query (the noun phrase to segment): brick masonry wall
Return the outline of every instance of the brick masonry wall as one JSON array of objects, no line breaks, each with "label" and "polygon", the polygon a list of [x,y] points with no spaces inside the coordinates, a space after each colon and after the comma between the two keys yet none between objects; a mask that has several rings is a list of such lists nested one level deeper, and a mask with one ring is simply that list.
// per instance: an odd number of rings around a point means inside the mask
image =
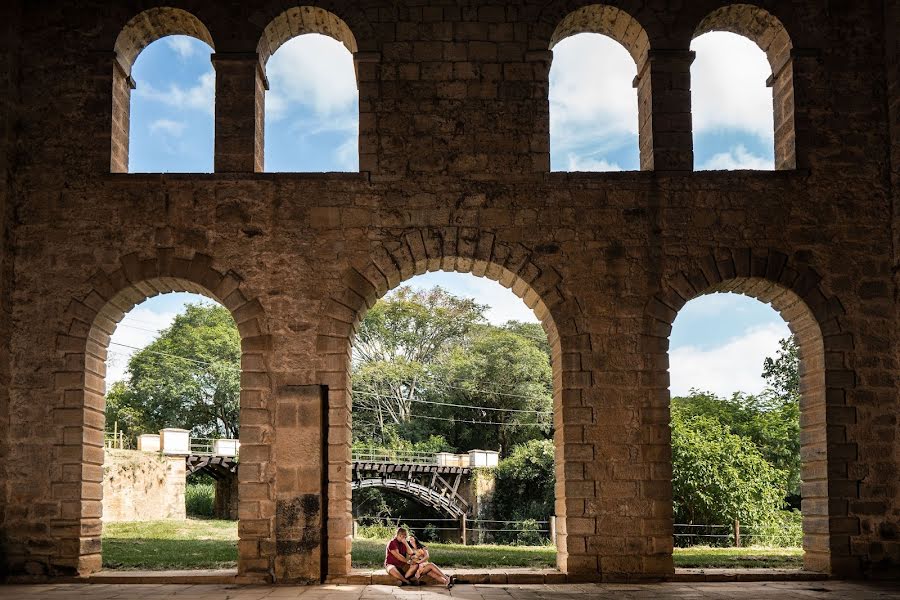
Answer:
[{"label": "brick masonry wall", "polygon": [[[773,172],[690,172],[690,137],[683,134],[690,91],[683,84],[689,41],[704,17],[722,4],[708,0],[690,4],[618,2],[646,31],[650,52],[648,164],[655,172],[548,174],[547,50],[558,22],[586,3],[552,1],[548,3],[324,2],[320,6],[341,18],[355,37],[360,90],[362,174],[269,174],[248,172],[258,167],[259,132],[217,112],[230,137],[217,175],[111,175],[113,49],[122,26],[150,3],[23,4],[18,85],[17,121],[13,237],[14,285],[1,322],[9,324],[9,424],[0,419],[0,439],[6,439],[3,529],[8,569],[37,575],[92,571],[99,566],[102,399],[107,339],[124,311],[148,296],[181,288],[221,300],[234,314],[243,338],[241,414],[240,573],[246,579],[311,580],[349,570],[349,354],[353,327],[377,298],[416,273],[444,268],[501,280],[537,311],[553,344],[559,567],[578,579],[660,577],[672,572],[667,340],[674,314],[689,298],[711,291],[732,289],[773,302],[803,339],[804,391],[803,428],[807,567],[842,575],[891,575],[900,566],[896,295],[888,107],[896,107],[896,84],[887,95],[884,7],[879,3],[762,2],[791,36],[796,168]],[[235,59],[257,51],[263,29],[288,7],[277,1],[233,5],[193,0],[176,3],[206,25],[217,53]],[[259,86],[218,82],[219,103],[256,119]],[[320,385],[327,386],[328,412],[313,409]],[[236,66],[217,70],[217,77],[248,76]]]}]

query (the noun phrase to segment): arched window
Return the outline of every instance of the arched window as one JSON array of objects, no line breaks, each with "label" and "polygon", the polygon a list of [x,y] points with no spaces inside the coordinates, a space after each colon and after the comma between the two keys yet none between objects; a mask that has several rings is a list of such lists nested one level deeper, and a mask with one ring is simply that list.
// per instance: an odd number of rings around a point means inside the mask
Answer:
[{"label": "arched window", "polygon": [[197,18],[185,11],[173,8],[154,8],[140,13],[127,23],[116,40],[113,78],[110,170],[114,172],[212,171],[213,156],[215,75],[209,57],[214,45],[208,30]]},{"label": "arched window", "polygon": [[357,49],[356,40],[346,23],[335,15],[318,8],[305,6],[290,9],[279,16],[266,28],[258,49],[260,59],[265,68],[269,86],[265,99],[265,136],[264,151],[266,171],[322,172],[327,171],[359,171],[359,103],[353,56]]},{"label": "arched window", "polygon": [[553,58],[550,74],[550,141],[551,171],[602,171],[635,170],[650,163],[644,157],[644,143],[638,140],[646,115],[639,113],[638,95],[650,89],[636,84],[646,62],[649,45],[646,33],[632,17],[619,9],[602,5],[591,5],[570,13],[557,27],[551,39]]},{"label": "arched window", "polygon": [[736,4],[718,9],[706,17],[697,28],[691,47],[697,54],[691,69],[695,170],[751,169],[760,170],[795,168],[791,40],[781,22],[763,9],[745,4]]}]

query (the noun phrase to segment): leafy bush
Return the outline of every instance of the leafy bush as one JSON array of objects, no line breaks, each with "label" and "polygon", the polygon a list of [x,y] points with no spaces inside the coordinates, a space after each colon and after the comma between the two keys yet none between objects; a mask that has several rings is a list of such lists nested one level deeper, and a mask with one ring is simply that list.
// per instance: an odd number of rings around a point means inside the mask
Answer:
[{"label": "leafy bush", "polygon": [[357,529],[357,538],[377,540],[387,540],[393,538],[398,527],[403,527],[410,531],[409,525],[403,524],[397,525],[385,519],[375,521],[365,524],[360,524]]},{"label": "leafy bush", "polygon": [[751,530],[749,538],[754,545],[780,548],[801,547],[803,538],[802,525],[802,514],[797,510],[780,511],[767,521],[759,524]]},{"label": "leafy bush", "polygon": [[[555,512],[555,493],[554,448],[552,440],[532,440],[514,447],[509,457],[501,461],[495,471],[495,485],[492,502],[492,519],[506,521],[524,521],[516,525],[503,528],[514,529],[528,526],[528,521],[532,521],[533,529],[540,530],[534,521],[545,521]],[[541,535],[529,528],[520,532],[500,532],[490,535],[496,542],[534,545],[540,543]]]},{"label": "leafy bush", "polygon": [[186,512],[188,516],[207,517],[214,517],[215,491],[215,485],[211,483],[188,483],[185,492],[185,496]]},{"label": "leafy bush", "polygon": [[676,523],[729,524],[737,520],[749,529],[774,520],[783,507],[787,481],[787,473],[772,466],[763,456],[751,439],[731,433],[716,417],[702,416],[690,416],[686,418],[677,410],[672,410],[673,494]]},{"label": "leafy bush", "polygon": [[535,519],[527,519],[516,525],[516,529],[521,531],[515,534],[515,545],[526,546],[535,546],[542,545],[544,538],[541,528]]}]

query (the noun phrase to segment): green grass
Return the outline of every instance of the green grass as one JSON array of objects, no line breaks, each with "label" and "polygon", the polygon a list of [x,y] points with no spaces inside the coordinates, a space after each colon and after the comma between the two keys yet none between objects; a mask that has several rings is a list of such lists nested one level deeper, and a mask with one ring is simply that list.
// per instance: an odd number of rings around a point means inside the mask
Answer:
[{"label": "green grass", "polygon": [[[441,567],[453,567],[484,568],[502,566],[512,567],[553,568],[556,564],[556,549],[551,546],[518,546],[478,545],[466,546],[454,544],[428,543],[430,558]],[[383,565],[386,541],[359,539],[353,541],[352,554],[352,567],[357,568],[379,568]]]},{"label": "green grass", "polygon": [[115,569],[143,569],[148,570],[234,568],[237,564],[237,521],[187,519],[181,520],[112,523],[104,524],[102,539],[103,567]]},{"label": "green grass", "polygon": [[[474,568],[507,567],[553,568],[556,564],[556,550],[551,546],[468,546],[432,543],[429,548],[432,559],[441,566]],[[727,548],[693,547],[689,548],[675,548],[674,561],[676,567],[694,568],[802,568],[802,550],[798,548]],[[352,563],[354,568],[379,568],[383,565],[385,541],[358,539],[353,542]]]},{"label": "green grass", "polygon": [[758,547],[736,548],[717,548],[697,546],[686,548],[675,548],[674,553],[674,562],[676,567],[691,568],[802,568],[803,552],[801,548],[778,548]]},{"label": "green grass", "polygon": [[[103,534],[103,567],[115,569],[144,569],[148,570],[234,568],[237,560],[237,521],[188,519],[178,520],[104,524]],[[429,547],[432,558],[438,565],[454,568],[522,567],[529,568],[555,568],[557,551],[551,546],[464,546],[457,544],[431,543]],[[693,547],[674,549],[675,567],[695,568],[802,568],[802,550],[798,548],[726,548]],[[386,541],[356,539],[352,549],[352,564],[354,568],[382,568]]]}]

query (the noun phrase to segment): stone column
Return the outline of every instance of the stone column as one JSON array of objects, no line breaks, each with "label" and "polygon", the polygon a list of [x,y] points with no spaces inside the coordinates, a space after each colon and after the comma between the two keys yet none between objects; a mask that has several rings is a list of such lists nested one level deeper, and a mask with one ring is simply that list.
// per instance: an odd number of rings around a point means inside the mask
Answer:
[{"label": "stone column", "polygon": [[[828,95],[827,85],[829,80],[822,67],[821,58],[818,50],[795,48],[790,52],[790,58],[774,79],[773,100],[781,98],[780,105],[775,107],[776,149],[776,169],[807,169],[811,167],[810,156],[815,145],[817,127],[811,120],[810,111],[820,99]],[[792,139],[785,139],[790,145],[781,142],[782,137],[781,132],[788,127],[794,128]],[[790,85],[790,93],[781,90]],[[787,152],[781,151],[783,145],[787,148]]]},{"label": "stone column", "polygon": [[325,471],[327,456],[325,433],[327,429],[327,395],[320,385],[286,386],[279,387],[277,395],[275,443],[276,481],[275,536],[276,552],[274,568],[275,582],[297,582],[318,583],[324,578],[327,567],[323,568],[326,549],[327,497]]},{"label": "stone column", "polygon": [[257,53],[214,53],[212,59],[216,74],[215,121],[215,151],[214,172],[236,172],[240,173],[259,172],[263,171],[264,153],[264,99],[268,84]]},{"label": "stone column", "polygon": [[690,67],[696,54],[691,50],[651,50],[636,76],[635,85],[638,90],[641,170],[674,171],[693,171],[692,129],[690,83]]}]

